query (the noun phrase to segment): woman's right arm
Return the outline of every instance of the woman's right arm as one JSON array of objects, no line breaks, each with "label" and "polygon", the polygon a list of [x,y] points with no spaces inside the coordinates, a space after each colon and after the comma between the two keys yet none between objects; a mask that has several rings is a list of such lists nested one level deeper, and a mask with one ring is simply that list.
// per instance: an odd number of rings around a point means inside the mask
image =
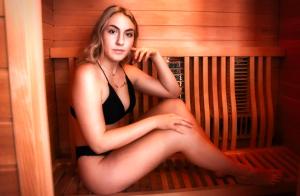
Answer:
[{"label": "woman's right arm", "polygon": [[113,129],[106,131],[104,116],[102,111],[101,94],[101,83],[99,80],[99,74],[97,71],[95,66],[88,64],[79,66],[75,73],[72,89],[72,98],[73,106],[76,112],[77,119],[84,137],[90,147],[97,153],[101,153],[110,150],[116,149],[126,145],[134,141],[155,129],[171,129],[176,131],[180,131],[180,125],[187,126],[192,126],[182,118],[174,114],[169,114],[153,116],[136,122],[129,125]]}]

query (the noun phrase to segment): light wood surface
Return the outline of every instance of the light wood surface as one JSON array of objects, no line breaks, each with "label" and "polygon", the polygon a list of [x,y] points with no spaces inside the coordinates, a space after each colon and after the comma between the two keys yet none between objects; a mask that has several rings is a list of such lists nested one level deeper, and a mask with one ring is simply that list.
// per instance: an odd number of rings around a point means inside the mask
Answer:
[{"label": "light wood surface", "polygon": [[53,195],[52,167],[51,166],[47,112],[46,105],[45,83],[43,62],[41,2],[35,1],[29,1],[23,2],[11,0],[5,1],[5,12],[9,69],[9,73],[11,96],[11,102],[13,114],[13,124],[16,150],[18,174],[21,195]]}]

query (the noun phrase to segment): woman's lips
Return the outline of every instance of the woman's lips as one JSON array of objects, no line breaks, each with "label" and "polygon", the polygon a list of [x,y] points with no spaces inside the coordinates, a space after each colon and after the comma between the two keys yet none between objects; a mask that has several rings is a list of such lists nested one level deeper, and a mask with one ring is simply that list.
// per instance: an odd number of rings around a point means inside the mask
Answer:
[{"label": "woman's lips", "polygon": [[123,54],[125,51],[126,50],[120,49],[113,49],[114,53],[119,54]]}]

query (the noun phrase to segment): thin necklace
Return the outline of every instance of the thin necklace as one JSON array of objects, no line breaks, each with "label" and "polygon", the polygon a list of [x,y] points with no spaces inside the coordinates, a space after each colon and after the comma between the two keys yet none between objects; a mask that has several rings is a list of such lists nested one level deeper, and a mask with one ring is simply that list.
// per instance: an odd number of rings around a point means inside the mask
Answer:
[{"label": "thin necklace", "polygon": [[[116,83],[114,78],[117,72],[118,68],[118,66],[115,72],[116,73],[111,72],[110,71],[109,76],[113,76],[109,78],[111,78],[112,85],[117,89],[121,88],[125,86],[127,84],[126,79],[125,79],[123,83],[119,85],[117,84]],[[104,71],[102,67],[98,61],[98,64],[103,71]]]}]

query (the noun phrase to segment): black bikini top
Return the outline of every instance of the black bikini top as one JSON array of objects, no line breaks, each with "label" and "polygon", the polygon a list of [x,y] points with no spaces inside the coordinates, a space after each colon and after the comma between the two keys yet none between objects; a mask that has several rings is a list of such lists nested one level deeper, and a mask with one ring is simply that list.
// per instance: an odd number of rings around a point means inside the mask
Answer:
[{"label": "black bikini top", "polygon": [[[133,111],[136,101],[135,95],[134,88],[131,82],[124,71],[128,90],[130,101],[129,107],[126,111],[122,102],[117,94],[114,89],[109,82],[107,76],[99,64],[99,66],[104,74],[108,83],[109,91],[109,95],[102,105],[105,122],[107,124],[112,124],[118,121],[122,118],[127,114]],[[73,117],[76,118],[76,114],[74,108],[70,106],[70,111]]]}]

